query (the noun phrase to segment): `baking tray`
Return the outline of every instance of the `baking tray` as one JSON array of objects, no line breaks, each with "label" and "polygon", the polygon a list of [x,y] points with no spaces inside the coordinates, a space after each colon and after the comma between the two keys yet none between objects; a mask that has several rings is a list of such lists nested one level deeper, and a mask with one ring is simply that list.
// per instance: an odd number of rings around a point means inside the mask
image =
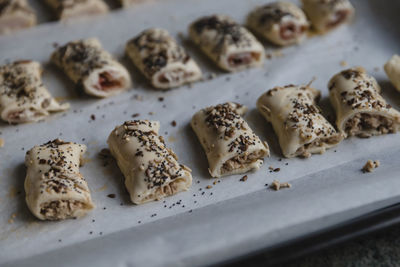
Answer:
[{"label": "baking tray", "polygon": [[[385,97],[395,108],[400,108],[400,96],[390,84],[381,67],[397,51],[400,38],[398,13],[400,1],[353,0],[357,13],[354,23],[323,36],[312,36],[301,45],[282,49],[266,45],[267,52],[272,58],[266,61],[264,67],[233,74],[224,73],[215,68],[199,51],[183,38],[178,38],[199,63],[204,72],[205,81],[166,92],[154,91],[123,55],[124,43],[145,28],[161,26],[177,37],[186,34],[186,27],[195,17],[215,13],[226,13],[242,23],[250,9],[269,1],[211,0],[170,0],[140,5],[128,10],[117,9],[108,15],[66,23],[50,22],[14,35],[0,37],[0,62],[28,58],[42,62],[45,66],[44,81],[53,95],[72,104],[69,112],[55,115],[38,124],[12,125],[1,124],[0,133],[6,144],[0,150],[0,213],[1,219],[0,242],[0,264],[6,266],[43,265],[76,266],[96,265],[101,266],[162,266],[205,265],[218,263],[290,241],[348,221],[399,202],[399,135],[394,134],[366,139],[350,138],[323,155],[316,155],[308,159],[283,159],[273,130],[255,109],[255,101],[260,94],[274,86],[292,83],[306,83],[316,77],[313,86],[322,91],[322,105],[327,114],[331,113],[325,85],[332,75],[344,68],[344,62],[349,66],[362,65],[380,82]],[[180,161],[193,169],[194,182],[190,191],[160,201],[138,206],[131,204],[123,184],[123,178],[114,161],[105,164],[99,153],[106,145],[106,137],[116,125],[131,118],[134,113],[140,113],[139,117],[161,121],[161,131],[170,147],[179,155]],[[40,222],[29,213],[24,201],[23,183],[25,176],[24,153],[33,146],[58,137],[87,144],[88,150],[86,164],[81,169],[92,191],[92,196],[97,208],[83,219],[58,222]],[[246,182],[240,182],[240,175],[223,178],[218,182],[208,176],[206,157],[189,125],[190,118],[199,108],[227,101],[237,101],[249,107],[249,111],[245,118],[256,133],[270,144],[271,154],[260,171],[249,174]],[[109,99],[94,99],[77,92],[73,84],[47,61],[54,44],[93,36],[98,37],[106,49],[112,53],[131,71],[134,85],[132,90]],[[359,170],[368,159],[380,159],[381,165],[374,173],[364,174]],[[291,182],[292,188],[275,192],[267,187],[274,179]],[[280,168],[279,172],[270,172],[268,166]],[[117,194],[115,199],[108,198],[107,194]],[[176,128],[170,124],[174,119],[177,123]]]}]

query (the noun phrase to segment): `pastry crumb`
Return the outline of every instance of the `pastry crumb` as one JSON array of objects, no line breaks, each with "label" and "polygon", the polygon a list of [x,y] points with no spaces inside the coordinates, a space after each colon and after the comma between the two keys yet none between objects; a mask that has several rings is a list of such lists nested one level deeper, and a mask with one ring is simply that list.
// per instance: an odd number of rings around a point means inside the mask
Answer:
[{"label": "pastry crumb", "polygon": [[281,183],[280,181],[276,180],[275,180],[271,183],[270,188],[271,188],[276,191],[277,191],[284,188],[291,188],[291,184],[287,182]]},{"label": "pastry crumb", "polygon": [[347,61],[344,61],[344,60],[340,62],[340,65],[343,67],[349,66],[348,65]]},{"label": "pastry crumb", "polygon": [[240,180],[240,181],[245,182],[248,178],[248,176],[247,175],[243,176]]},{"label": "pastry crumb", "polygon": [[207,185],[206,188],[207,189],[211,189],[213,187],[211,185]]},{"label": "pastry crumb", "polygon": [[371,161],[373,160],[368,160],[364,166],[363,166],[362,170],[364,173],[368,172],[372,172],[374,169],[379,167],[380,166],[380,162],[379,160]]},{"label": "pastry crumb", "polygon": [[4,142],[5,143],[3,138],[0,138],[0,148],[4,146]]}]

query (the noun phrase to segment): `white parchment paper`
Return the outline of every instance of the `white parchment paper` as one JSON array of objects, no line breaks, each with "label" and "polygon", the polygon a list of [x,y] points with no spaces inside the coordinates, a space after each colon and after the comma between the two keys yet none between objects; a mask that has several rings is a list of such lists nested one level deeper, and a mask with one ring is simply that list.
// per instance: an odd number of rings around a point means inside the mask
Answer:
[{"label": "white parchment paper", "polygon": [[[169,266],[210,264],[240,255],[327,227],[396,202],[400,196],[399,134],[395,134],[367,139],[350,138],[323,155],[316,155],[308,159],[283,159],[273,130],[255,109],[256,98],[273,86],[309,82],[314,76],[318,79],[312,84],[323,92],[322,107],[329,113],[330,109],[326,85],[331,76],[345,67],[340,64],[364,66],[381,84],[385,98],[396,108],[400,108],[400,94],[390,85],[382,67],[392,54],[399,53],[400,33],[398,29],[400,1],[353,0],[357,15],[354,23],[324,36],[314,36],[298,46],[281,49],[266,45],[267,52],[273,56],[262,68],[231,74],[220,72],[190,43],[182,41],[189,52],[200,64],[207,78],[212,73],[217,73],[217,78],[165,92],[153,90],[123,55],[125,42],[144,29],[150,27],[163,27],[177,37],[181,31],[186,35],[187,24],[199,16],[215,13],[226,13],[241,22],[252,8],[268,1],[262,0],[170,0],[138,6],[129,10],[116,10],[109,15],[67,23],[45,23],[35,28],[12,35],[0,37],[0,63],[20,59],[31,59],[40,61],[45,65],[44,80],[52,94],[71,103],[71,109],[64,114],[57,114],[38,124],[14,125],[0,124],[0,136],[6,143],[0,150],[0,264],[41,266],[45,264],[87,266]],[[140,113],[139,118],[161,121],[161,133],[179,157],[180,161],[193,169],[194,182],[190,191],[160,201],[138,206],[131,204],[123,184],[123,178],[114,161],[104,167],[104,161],[97,156],[106,146],[106,138],[115,126],[131,118],[134,113]],[[58,222],[40,222],[30,214],[25,204],[23,185],[25,177],[24,157],[27,149],[55,138],[83,143],[88,146],[87,163],[81,169],[91,189],[96,208],[83,219]],[[258,135],[270,144],[271,154],[260,171],[249,174],[246,182],[239,181],[242,176],[225,177],[214,184],[207,171],[206,157],[189,125],[190,118],[198,109],[227,101],[235,101],[250,107],[245,118]],[[47,63],[55,41],[60,44],[71,40],[96,36],[131,72],[135,87],[131,90],[109,99],[94,99],[77,92],[74,86],[63,74]],[[267,189],[266,185],[275,179],[291,182],[294,187],[277,192]],[[367,159],[379,159],[382,165],[371,174],[363,174],[360,170]],[[279,172],[270,172],[268,166],[280,168]],[[116,198],[108,198],[107,194],[116,194]],[[175,128],[170,124],[174,120],[178,123]]]}]

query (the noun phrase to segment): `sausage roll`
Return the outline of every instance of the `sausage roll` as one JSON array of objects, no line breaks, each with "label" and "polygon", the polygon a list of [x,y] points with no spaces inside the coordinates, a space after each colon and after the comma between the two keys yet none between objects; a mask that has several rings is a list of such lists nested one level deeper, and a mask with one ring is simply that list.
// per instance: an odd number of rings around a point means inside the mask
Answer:
[{"label": "sausage roll", "polygon": [[387,75],[392,83],[399,92],[400,90],[400,56],[398,55],[393,55],[393,57],[384,65],[384,69]]},{"label": "sausage roll", "polygon": [[138,69],[150,80],[152,85],[156,88],[165,89],[176,87],[199,80],[202,76],[201,71],[196,63],[186,52],[182,46],[178,45],[176,41],[172,38],[166,30],[153,28],[144,31],[127,43],[126,48],[126,52]]},{"label": "sausage roll", "polygon": [[131,80],[128,71],[107,52],[102,47],[99,41],[94,38],[89,38],[89,39],[70,42],[60,47],[52,54],[51,58],[52,62],[62,69],[72,81],[82,86],[86,93],[98,97],[108,97],[119,93],[128,89],[131,85]]},{"label": "sausage roll", "polygon": [[0,0],[0,34],[4,34],[12,32],[19,29],[28,28],[36,24],[36,15],[29,5],[27,0]]},{"label": "sausage roll", "polygon": [[345,70],[333,76],[328,85],[330,92],[330,100],[336,112],[336,120],[337,128],[347,136],[352,136],[369,137],[373,135],[377,135],[396,132],[400,126],[400,113],[389,105],[380,94],[380,87],[374,78],[368,75],[363,68],[359,67]]},{"label": "sausage roll", "polygon": [[26,153],[25,163],[27,167],[27,175],[25,181],[26,202],[31,212],[38,218],[42,220],[58,220],[81,217],[94,208],[87,183],[79,170],[81,159],[86,150],[86,146],[70,142],[66,142],[56,139],[45,144],[34,147]]},{"label": "sausage roll", "polygon": [[158,135],[160,125],[158,121],[138,120],[133,121],[127,121],[123,124],[115,128],[111,133],[107,141],[111,152],[125,177],[125,184],[133,203],[138,204],[160,199],[189,189],[192,183],[191,169],[177,162],[177,157],[172,150],[166,147],[163,137]]},{"label": "sausage roll", "polygon": [[323,117],[319,108],[316,104],[316,99],[320,98],[320,92],[308,86],[287,85],[283,87],[276,87],[263,94],[257,101],[257,107],[261,114],[271,123],[278,138],[284,156],[288,158],[299,156],[302,157],[309,157],[313,154],[318,153],[322,154],[328,149],[338,144],[342,139],[342,135],[336,131],[332,125]]},{"label": "sausage roll", "polygon": [[60,104],[52,97],[47,89],[43,84],[41,78],[42,69],[40,63],[32,61],[17,61],[12,63],[0,66],[0,113],[1,119],[10,123],[17,123],[34,122],[40,120],[49,115],[50,112],[54,112],[67,110],[69,108],[69,104]]},{"label": "sausage roll", "polygon": [[249,15],[247,19],[247,24],[252,31],[268,40],[274,44],[284,46],[299,43],[303,40],[309,27],[309,24],[303,11],[295,5],[289,2],[274,2],[254,9]]},{"label": "sausage roll", "polygon": [[244,173],[253,170],[258,170],[263,163],[263,158],[269,155],[269,148],[266,142],[262,142],[255,134],[246,122],[241,116],[247,111],[247,108],[237,103],[228,102],[203,109],[196,113],[191,120],[191,126],[196,134],[206,153],[209,165],[209,171],[212,177],[218,177]]},{"label": "sausage roll", "polygon": [[265,56],[264,48],[252,34],[245,28],[241,26],[231,19],[230,17],[222,15],[214,15],[212,16],[202,17],[191,24],[189,28],[189,34],[194,43],[198,45],[206,55],[210,57],[214,61],[223,69],[229,71],[238,71],[250,67],[260,66],[263,64]]},{"label": "sausage roll", "polygon": [[46,0],[47,4],[57,13],[57,17],[61,20],[69,19],[78,17],[82,17],[101,14],[108,13],[109,9],[106,3],[102,0]]},{"label": "sausage roll", "polygon": [[306,14],[310,20],[314,29],[320,33],[324,33],[333,29],[349,21],[353,17],[354,13],[354,9],[352,5],[349,0],[302,0],[304,10]]}]

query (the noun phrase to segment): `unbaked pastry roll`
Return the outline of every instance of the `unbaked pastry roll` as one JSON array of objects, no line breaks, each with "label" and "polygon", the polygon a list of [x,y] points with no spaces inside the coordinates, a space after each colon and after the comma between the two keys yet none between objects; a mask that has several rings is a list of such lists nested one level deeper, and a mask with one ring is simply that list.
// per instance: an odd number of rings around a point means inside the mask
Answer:
[{"label": "unbaked pastry roll", "polygon": [[400,56],[398,55],[393,55],[391,59],[384,65],[384,69],[391,82],[399,92],[400,90]]},{"label": "unbaked pastry roll", "polygon": [[40,63],[33,61],[24,60],[26,61],[17,61],[6,65],[0,66],[0,111],[1,119],[10,123],[18,123],[35,122],[44,118],[50,114],[50,112],[55,112],[67,110],[69,107],[69,103],[60,104],[52,97],[46,87],[43,85],[41,77],[42,69]]},{"label": "unbaked pastry roll", "polygon": [[17,30],[31,27],[35,25],[37,21],[36,15],[29,5],[27,0],[0,0],[0,34],[4,34],[12,32]]},{"label": "unbaked pastry roll", "polygon": [[203,109],[196,113],[191,120],[191,126],[196,134],[206,153],[209,165],[209,171],[212,177],[218,177],[244,173],[253,170],[258,170],[263,163],[263,158],[269,155],[269,148],[267,143],[260,140],[241,116],[247,111],[246,107],[236,103],[229,102],[221,104]]},{"label": "unbaked pastry roll", "polygon": [[52,62],[62,69],[72,81],[82,86],[85,92],[88,94],[99,97],[108,97],[119,93],[128,89],[131,85],[131,79],[129,74],[125,67],[115,60],[111,55],[111,54],[104,50],[98,40],[94,38],[90,38],[85,40],[72,41],[56,49],[56,50],[51,57]]},{"label": "unbaked pastry roll", "polygon": [[273,2],[256,8],[248,15],[247,24],[252,31],[275,44],[283,46],[299,43],[303,40],[309,27],[309,24],[303,11],[298,7],[292,3],[288,2]]},{"label": "unbaked pastry roll", "polygon": [[380,94],[380,87],[374,78],[368,75],[364,69],[360,67],[356,67],[342,71],[331,78],[328,85],[330,92],[330,100],[336,112],[336,120],[337,128],[347,136],[369,137],[373,135],[377,135],[397,132],[400,126],[400,113],[389,105]]},{"label": "unbaked pastry roll", "polygon": [[162,29],[153,28],[144,31],[127,43],[126,48],[126,52],[136,66],[151,82],[154,87],[162,89],[167,89],[180,86],[186,83],[190,83],[199,80],[202,75],[200,68],[196,63],[186,52],[182,46],[178,45],[176,41],[171,37],[167,31]]},{"label": "unbaked pastry roll", "polygon": [[314,29],[321,33],[325,33],[326,32],[334,29],[343,24],[348,22],[354,15],[354,9],[352,5],[349,0],[302,0],[304,10],[311,22]]},{"label": "unbaked pastry roll", "polygon": [[276,87],[268,91],[259,97],[257,103],[257,107],[261,114],[271,123],[278,138],[284,156],[288,158],[299,156],[304,157],[309,157],[313,154],[318,153],[322,154],[328,149],[338,144],[342,139],[341,134],[337,133],[333,126],[325,119],[315,101],[320,95],[319,91],[308,86],[287,85],[283,87]]},{"label": "unbaked pastry roll", "polygon": [[189,33],[190,37],[202,50],[209,57],[223,69],[229,71],[238,71],[250,67],[260,66],[263,64],[265,55],[264,48],[252,34],[245,28],[241,26],[231,19],[230,17],[222,15],[213,15],[211,16],[203,17],[193,22],[189,28]]},{"label": "unbaked pastry roll", "polygon": [[102,14],[107,13],[109,9],[106,3],[102,0],[46,0],[49,6],[57,13],[57,17],[61,20],[69,19],[78,17],[82,17]]},{"label": "unbaked pastry roll", "polygon": [[26,153],[25,163],[27,167],[27,175],[25,181],[26,202],[31,212],[38,218],[42,220],[60,220],[70,218],[77,218],[83,216],[89,211],[94,208],[87,182],[79,171],[79,167],[81,163],[81,159],[86,150],[86,146],[70,142],[63,142],[60,138],[39,146],[35,146]]},{"label": "unbaked pastry roll", "polygon": [[189,189],[192,183],[191,169],[177,162],[178,158],[172,150],[166,147],[163,137],[158,135],[160,125],[158,121],[138,120],[133,120],[116,127],[111,133],[107,142],[109,146],[111,153],[115,158],[120,169],[125,177],[125,185],[130,195],[132,202],[136,204],[142,204],[150,201],[159,200],[163,198]]}]

